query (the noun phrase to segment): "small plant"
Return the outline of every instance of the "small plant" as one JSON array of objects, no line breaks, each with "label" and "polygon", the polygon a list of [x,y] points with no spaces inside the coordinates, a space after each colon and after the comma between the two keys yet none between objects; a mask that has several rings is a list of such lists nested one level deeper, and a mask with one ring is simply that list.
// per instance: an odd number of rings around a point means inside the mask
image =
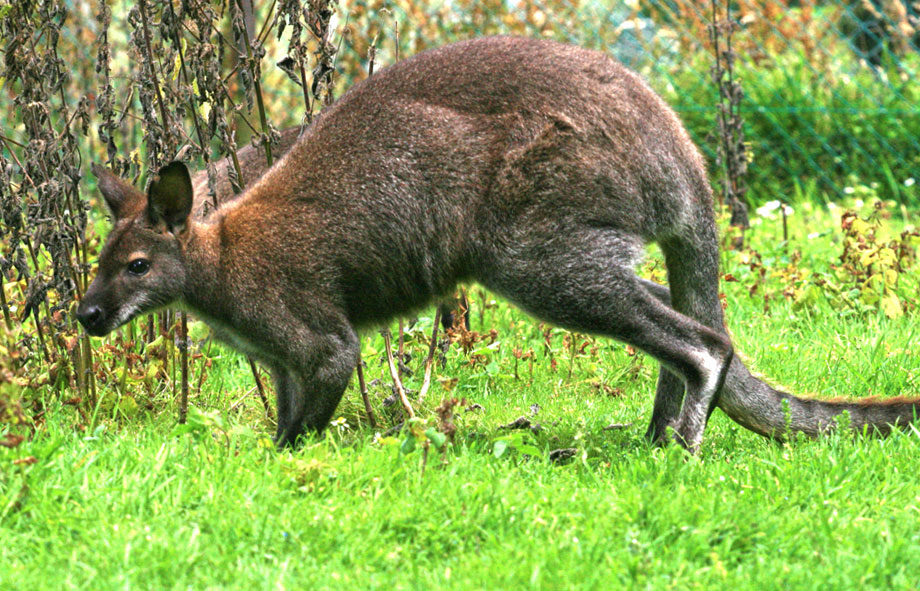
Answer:
[{"label": "small plant", "polygon": [[[910,227],[900,232],[893,231],[888,221],[895,203],[877,200],[865,218],[855,209],[845,209],[840,215],[839,227],[842,232],[840,243],[842,249],[835,262],[826,267],[811,268],[803,263],[802,251],[797,249],[781,257],[771,257],[767,263],[762,253],[749,248],[739,255],[738,262],[747,268],[749,294],[763,297],[765,310],[769,310],[770,302],[781,298],[791,301],[795,310],[805,309],[825,298],[834,308],[852,313],[881,313],[890,318],[897,318],[916,309],[916,293],[919,286],[915,271],[920,232]],[[823,233],[814,231],[808,239],[820,237]],[[733,275],[728,274],[726,281],[739,281]]]},{"label": "small plant", "polygon": [[918,286],[916,274],[907,272],[915,268],[917,260],[916,248],[920,241],[920,233],[916,230],[905,230],[895,237],[888,236],[881,221],[886,213],[886,205],[881,201],[877,201],[870,216],[864,219],[853,210],[842,213],[840,225],[844,233],[843,251],[839,258],[840,264],[834,266],[835,276],[839,283],[839,296],[851,306],[863,305],[881,310],[889,318],[896,318],[916,308],[915,296]]}]

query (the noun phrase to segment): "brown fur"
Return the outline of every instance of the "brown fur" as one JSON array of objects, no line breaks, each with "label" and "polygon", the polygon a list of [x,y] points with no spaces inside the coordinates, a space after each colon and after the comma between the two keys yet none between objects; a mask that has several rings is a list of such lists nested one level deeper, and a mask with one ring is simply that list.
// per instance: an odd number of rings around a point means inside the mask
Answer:
[{"label": "brown fur", "polygon": [[[193,175],[192,182],[194,193],[193,219],[204,220],[215,208],[215,199],[217,207],[236,199],[239,195],[234,192],[230,177],[230,171],[234,166],[231,158],[227,157],[218,161],[215,165],[215,183],[213,196],[209,193],[207,169]],[[267,157],[263,145],[248,145],[235,152],[242,177],[240,181],[242,187],[248,187],[268,169]],[[278,143],[272,146],[273,158],[279,159],[290,150],[299,137],[301,130],[299,126],[282,130]]]},{"label": "brown fur", "polygon": [[[288,153],[240,196],[200,219],[190,218],[196,193],[183,168],[165,167],[146,198],[108,178],[99,183],[118,220],[100,259],[100,272],[81,304],[78,316],[92,334],[104,334],[134,315],[176,300],[212,324],[231,343],[271,368],[278,395],[278,444],[292,443],[305,429],[321,430],[329,420],[349,380],[359,351],[357,330],[412,311],[453,290],[458,281],[478,281],[540,317],[571,329],[608,335],[639,347],[663,363],[648,436],[660,442],[672,428],[675,440],[693,450],[698,447],[710,411],[716,404],[742,425],[768,436],[781,437],[789,430],[818,435],[842,409],[850,412],[853,427],[869,426],[882,431],[912,419],[916,402],[868,405],[803,400],[773,389],[750,374],[733,351],[724,329],[718,293],[718,254],[711,193],[702,159],[673,112],[637,76],[600,53],[548,41],[499,36],[454,44],[407,59],[355,86],[307,129]],[[657,241],[665,254],[670,289],[637,278],[633,270],[646,242]]]}]

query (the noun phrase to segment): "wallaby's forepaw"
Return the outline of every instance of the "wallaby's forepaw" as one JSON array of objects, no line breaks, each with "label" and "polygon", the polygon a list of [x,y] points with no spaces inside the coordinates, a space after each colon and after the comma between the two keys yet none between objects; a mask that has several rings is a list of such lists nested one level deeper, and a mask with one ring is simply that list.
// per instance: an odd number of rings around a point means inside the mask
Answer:
[{"label": "wallaby's forepaw", "polygon": [[670,433],[670,439],[685,450],[692,455],[694,455],[699,451],[700,443],[699,438],[693,438],[685,436],[675,429],[669,429]]},{"label": "wallaby's forepaw", "polygon": [[663,426],[660,426],[653,422],[646,432],[645,436],[651,445],[658,447],[663,447],[673,442],[689,452],[691,454],[696,454],[700,446],[701,436],[693,437],[681,433],[679,428],[670,423]]},{"label": "wallaby's forepaw", "polygon": [[670,443],[672,438],[669,434],[669,432],[673,432],[673,426],[669,424],[659,425],[652,421],[645,434],[645,437],[651,446],[662,447]]},{"label": "wallaby's forepaw", "polygon": [[280,431],[273,437],[273,441],[278,451],[283,451],[287,449],[295,450],[304,434],[300,431],[294,430],[286,428]]}]

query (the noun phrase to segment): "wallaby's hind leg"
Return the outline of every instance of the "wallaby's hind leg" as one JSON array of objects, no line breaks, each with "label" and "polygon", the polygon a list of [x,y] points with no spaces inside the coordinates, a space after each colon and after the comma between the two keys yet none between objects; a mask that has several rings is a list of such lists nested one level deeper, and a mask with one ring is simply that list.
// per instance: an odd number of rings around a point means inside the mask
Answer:
[{"label": "wallaby's hind leg", "polygon": [[677,420],[682,406],[684,395],[684,384],[680,377],[668,370],[665,366],[660,366],[651,421],[644,436],[653,444],[661,444],[667,442],[668,428],[677,429]]},{"label": "wallaby's hind leg", "polygon": [[[665,304],[716,331],[724,334],[723,314],[718,295],[718,247],[711,205],[704,202],[694,216],[695,225],[690,228],[684,227],[682,235],[676,235],[660,241],[660,245],[665,255],[670,288],[646,281],[642,282],[649,293]],[[660,370],[652,418],[645,437],[654,442],[662,442],[667,435],[667,427],[678,428],[678,418],[684,393],[683,383],[663,365]],[[706,414],[711,413],[716,401],[714,398]]]},{"label": "wallaby's hind leg", "polygon": [[631,268],[639,248],[634,240],[620,236],[616,230],[593,227],[580,227],[575,229],[552,229],[538,236],[530,233],[497,257],[495,266],[481,278],[485,284],[508,297],[536,315],[574,330],[604,334],[626,342],[649,353],[682,379],[687,393],[673,424],[678,442],[692,450],[698,447],[714,398],[722,384],[732,355],[731,344],[727,337],[668,307],[650,293]]},{"label": "wallaby's hind leg", "polygon": [[[650,442],[658,444],[666,442],[668,427],[676,428],[676,422],[682,405],[684,393],[684,385],[680,378],[665,367],[661,365],[658,378],[652,418],[645,435]],[[641,278],[642,284],[650,294],[667,306],[671,307],[670,288]]]},{"label": "wallaby's hind leg", "polygon": [[[676,424],[683,400],[684,392],[684,385],[680,377],[668,370],[664,365],[660,367],[652,417],[645,436],[650,442],[657,444],[666,443],[668,435],[668,428],[676,429]],[[671,307],[670,292],[668,287],[647,280],[641,279],[641,283],[653,296],[667,306]]]}]

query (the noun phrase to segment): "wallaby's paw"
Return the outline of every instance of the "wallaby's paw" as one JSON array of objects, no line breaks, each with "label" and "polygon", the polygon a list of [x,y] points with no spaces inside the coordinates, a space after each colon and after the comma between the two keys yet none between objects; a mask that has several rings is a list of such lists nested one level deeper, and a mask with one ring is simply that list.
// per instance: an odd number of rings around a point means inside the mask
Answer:
[{"label": "wallaby's paw", "polygon": [[668,433],[674,433],[673,425],[667,425],[661,426],[651,423],[646,432],[645,437],[651,446],[658,447],[663,447],[671,442],[672,436]]},{"label": "wallaby's paw", "polygon": [[696,438],[687,437],[683,435],[678,431],[674,429],[669,429],[670,433],[670,439],[685,450],[692,455],[696,455],[700,447],[700,440]]},{"label": "wallaby's paw", "polygon": [[272,439],[278,451],[292,450],[297,448],[300,439],[302,434],[297,432],[293,432],[289,429],[285,429],[284,432],[277,433]]}]

